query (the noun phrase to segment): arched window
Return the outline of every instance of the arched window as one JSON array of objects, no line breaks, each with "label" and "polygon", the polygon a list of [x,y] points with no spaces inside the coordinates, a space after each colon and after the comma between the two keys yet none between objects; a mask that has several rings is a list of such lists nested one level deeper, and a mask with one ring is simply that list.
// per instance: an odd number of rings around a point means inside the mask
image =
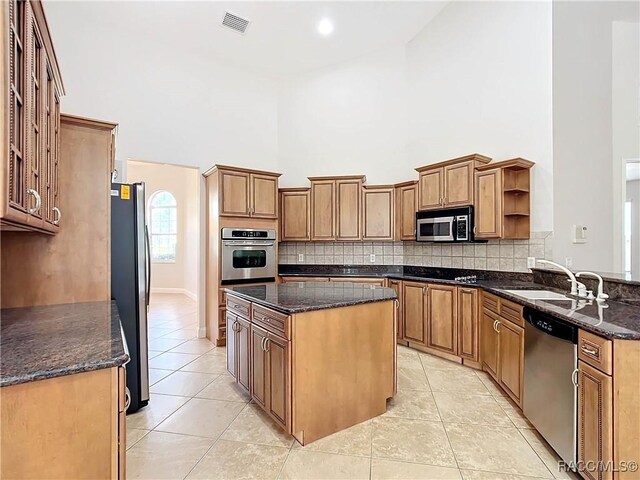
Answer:
[{"label": "arched window", "polygon": [[150,229],[151,257],[152,261],[160,263],[174,263],[176,259],[177,229],[177,206],[175,197],[169,192],[165,191],[157,191],[151,197],[149,202],[150,218]]}]

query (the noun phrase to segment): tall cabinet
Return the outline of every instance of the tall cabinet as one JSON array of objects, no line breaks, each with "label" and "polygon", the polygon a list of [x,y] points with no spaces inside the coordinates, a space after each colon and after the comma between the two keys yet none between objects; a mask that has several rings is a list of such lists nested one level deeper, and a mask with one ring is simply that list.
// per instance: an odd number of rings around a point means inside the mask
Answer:
[{"label": "tall cabinet", "polygon": [[4,27],[0,47],[2,58],[0,73],[3,78],[3,89],[0,101],[0,106],[3,116],[0,145],[7,160],[2,163],[0,185],[0,224],[3,230],[21,230],[57,233],[61,225],[63,213],[60,203],[59,164],[60,124],[60,98],[64,93],[62,80],[41,1],[31,0],[25,1],[12,0],[0,4],[0,19]]}]

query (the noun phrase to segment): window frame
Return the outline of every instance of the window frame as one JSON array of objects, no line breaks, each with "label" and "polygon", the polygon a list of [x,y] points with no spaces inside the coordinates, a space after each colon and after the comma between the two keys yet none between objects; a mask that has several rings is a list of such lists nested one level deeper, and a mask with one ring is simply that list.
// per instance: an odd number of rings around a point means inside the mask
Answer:
[{"label": "window frame", "polygon": [[[167,190],[163,189],[158,189],[149,198],[148,205],[149,231],[150,253],[151,263],[158,264],[173,264],[177,263],[178,249],[178,226],[179,222],[177,206],[178,202],[174,194]],[[153,233],[153,211],[160,209],[172,209],[175,213],[175,233]],[[170,237],[175,237],[175,245],[173,259],[166,260],[153,258],[153,241],[155,236]],[[153,201],[158,195],[163,193],[167,193],[172,197],[174,204],[170,205],[154,206]]]}]

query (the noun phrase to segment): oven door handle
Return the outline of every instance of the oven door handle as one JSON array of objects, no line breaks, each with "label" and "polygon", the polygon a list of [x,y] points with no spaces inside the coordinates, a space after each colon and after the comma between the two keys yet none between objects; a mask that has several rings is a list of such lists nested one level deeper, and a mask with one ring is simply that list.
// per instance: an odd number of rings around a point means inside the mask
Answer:
[{"label": "oven door handle", "polygon": [[248,243],[250,242],[234,241],[223,241],[223,246],[227,246],[254,247],[256,246],[261,247],[272,247],[274,246],[274,242],[268,241],[270,242],[264,242],[262,243],[258,242],[254,242]]}]

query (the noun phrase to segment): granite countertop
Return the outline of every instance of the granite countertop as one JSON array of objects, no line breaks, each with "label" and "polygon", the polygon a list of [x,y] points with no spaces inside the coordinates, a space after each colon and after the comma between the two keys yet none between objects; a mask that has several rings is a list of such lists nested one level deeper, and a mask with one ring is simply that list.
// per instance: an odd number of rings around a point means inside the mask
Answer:
[{"label": "granite countertop", "polygon": [[117,307],[114,301],[104,301],[4,309],[1,310],[0,345],[0,387],[123,365],[130,359],[121,326]]},{"label": "granite countertop", "polygon": [[397,299],[394,289],[379,286],[348,282],[292,282],[290,283],[226,288],[227,293],[240,297],[288,315],[296,313],[348,306]]},{"label": "granite countertop", "polygon": [[[317,265],[307,271],[279,272],[281,276],[293,277],[297,276],[332,277],[381,277],[409,281],[414,281],[458,285],[481,288],[489,292],[517,303],[549,314],[559,319],[604,337],[633,340],[640,340],[640,306],[608,299],[602,306],[595,301],[586,301],[582,299],[556,300],[529,300],[512,294],[504,290],[541,289],[565,294],[568,292],[533,282],[531,274],[514,274],[502,272],[472,271],[461,271],[449,269],[411,267],[403,269],[393,266],[386,269],[378,267],[364,269]],[[475,283],[467,283],[454,280],[456,276],[469,275],[478,273],[479,277]]]}]

